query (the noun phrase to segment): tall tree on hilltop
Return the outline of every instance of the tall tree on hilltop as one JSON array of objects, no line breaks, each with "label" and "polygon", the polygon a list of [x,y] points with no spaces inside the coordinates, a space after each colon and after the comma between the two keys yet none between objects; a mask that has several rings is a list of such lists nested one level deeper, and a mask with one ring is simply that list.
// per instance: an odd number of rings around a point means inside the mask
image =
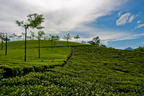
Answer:
[{"label": "tall tree on hilltop", "polygon": [[93,38],[93,40],[88,42],[90,45],[99,46],[100,44],[100,39],[97,35],[97,37]]},{"label": "tall tree on hilltop", "polygon": [[78,40],[80,37],[81,36],[78,35],[74,36],[74,39]]},{"label": "tall tree on hilltop", "polygon": [[69,47],[69,41],[71,38],[70,34],[68,33],[64,36],[64,40],[65,38],[67,42],[67,46]]},{"label": "tall tree on hilltop", "polygon": [[25,63],[27,59],[26,60],[27,54],[26,55],[27,52],[27,45],[26,47],[27,43],[26,40],[27,42],[27,32],[28,28],[35,28],[39,29],[43,27],[39,26],[43,20],[42,16],[44,15],[40,15],[35,13],[36,14],[31,14],[27,16],[27,20],[23,21],[18,21],[17,19],[16,23],[17,25],[23,27],[25,31],[25,54],[24,59]]},{"label": "tall tree on hilltop", "polygon": [[57,35],[50,35],[50,38],[49,38],[51,42],[51,49],[54,45],[55,47],[55,41],[59,40],[61,38]]},{"label": "tall tree on hilltop", "polygon": [[8,52],[8,41],[10,41],[10,38],[14,38],[18,36],[14,33],[12,34],[5,33],[3,39],[5,42],[5,56],[7,56]]},{"label": "tall tree on hilltop", "polygon": [[38,31],[38,41],[39,47],[38,52],[38,56],[40,59],[40,44],[42,36],[46,34],[45,33],[44,31]]},{"label": "tall tree on hilltop", "polygon": [[25,33],[25,50],[24,55],[25,53],[24,58],[25,63],[27,60],[26,56],[27,58],[27,31],[30,26],[30,25],[29,21],[27,24],[27,20],[25,21],[18,21],[17,19],[16,23],[17,25],[23,27],[25,31],[24,35]]},{"label": "tall tree on hilltop", "polygon": [[54,46],[56,46],[56,42],[55,41],[57,41],[61,38],[57,35],[55,37],[54,35]]},{"label": "tall tree on hilltop", "polygon": [[31,31],[30,34],[31,32],[31,38],[33,41],[35,36],[34,32]]},{"label": "tall tree on hilltop", "polygon": [[42,32],[41,29],[45,28],[41,26],[41,23],[44,22],[44,18],[42,14],[35,14],[37,13],[28,15],[29,19],[27,20],[30,22],[30,26],[31,28],[39,30],[38,33],[38,51],[39,49],[38,53],[38,55],[39,53],[38,58],[40,58],[40,38],[45,34],[43,30]]},{"label": "tall tree on hilltop", "polygon": [[7,56],[7,48],[8,36],[6,32],[5,39],[5,56]]},{"label": "tall tree on hilltop", "polygon": [[1,32],[0,34],[1,44],[1,50],[3,50],[4,37],[4,33]]},{"label": "tall tree on hilltop", "polygon": [[48,35],[51,37],[49,39],[51,43],[51,49],[53,47],[54,35],[50,35],[52,34]]}]

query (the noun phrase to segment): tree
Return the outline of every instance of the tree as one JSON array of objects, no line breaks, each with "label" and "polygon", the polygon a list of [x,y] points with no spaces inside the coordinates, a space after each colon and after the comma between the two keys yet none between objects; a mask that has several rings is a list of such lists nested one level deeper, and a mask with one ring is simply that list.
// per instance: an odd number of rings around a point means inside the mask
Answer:
[{"label": "tree", "polygon": [[81,36],[78,35],[74,36],[74,39],[78,40],[80,37]]},{"label": "tree", "polygon": [[4,40],[5,42],[5,56],[7,56],[7,47],[8,37],[7,32]]},{"label": "tree", "polygon": [[21,38],[22,38],[22,35],[20,35],[16,37]]},{"label": "tree", "polygon": [[33,40],[35,36],[34,32],[31,31],[30,34],[31,32],[31,39]]},{"label": "tree", "polygon": [[144,47],[140,46],[137,48],[133,50],[138,51],[144,52]]},{"label": "tree", "polygon": [[48,35],[44,35],[44,40],[49,40],[49,36]]},{"label": "tree", "polygon": [[18,21],[17,19],[16,23],[17,25],[23,27],[25,30],[25,53],[24,60],[26,63],[26,52],[27,54],[26,50],[27,48],[26,44],[27,38],[26,40],[27,36],[27,32],[28,28],[33,28],[42,29],[43,27],[39,25],[43,22],[43,19],[44,21],[43,15],[39,14],[41,15],[35,13],[33,14],[31,14],[27,16],[27,20],[25,21]]},{"label": "tree", "polygon": [[61,38],[57,35],[52,35],[50,34],[51,47],[51,49],[54,45],[55,47],[55,42],[53,41],[56,41],[60,39]]},{"label": "tree", "polygon": [[[34,29],[38,29],[39,30],[38,33],[38,46],[39,50],[38,48],[39,51],[38,52],[39,56],[38,56],[40,59],[40,41],[41,35],[42,37],[45,33],[43,31],[39,31],[44,28],[43,26],[42,28],[41,23],[44,22],[44,19],[42,14],[37,14],[36,13],[28,15],[29,19],[28,20],[30,23],[30,27]],[[34,35],[34,34],[33,33],[33,35]]]},{"label": "tree", "polygon": [[49,38],[51,42],[51,49],[53,47],[54,35],[50,35],[52,34],[48,35],[51,37]]},{"label": "tree", "polygon": [[5,56],[7,56],[8,52],[7,48],[8,42],[9,40],[10,42],[10,38],[14,38],[16,36],[15,33],[11,34],[3,33],[3,41],[5,41]]},{"label": "tree", "polygon": [[16,23],[17,25],[23,27],[25,31],[24,35],[25,33],[25,51],[24,54],[25,52],[24,58],[25,63],[27,61],[26,56],[27,58],[27,31],[30,26],[30,23],[27,23],[27,21],[18,21],[17,19]]},{"label": "tree", "polygon": [[[19,26],[23,27],[25,31],[25,53],[24,60],[26,63],[26,59],[27,55],[26,56],[27,50],[27,45],[26,47],[27,43],[26,40],[27,42],[27,31],[29,27],[36,27],[34,26],[38,23],[40,23],[36,21],[39,21],[35,18],[32,18],[32,14],[31,14],[27,16],[27,20],[23,21],[20,21],[16,20],[16,24]],[[36,24],[35,24],[35,23],[36,23]]]},{"label": "tree", "polygon": [[3,46],[4,38],[4,33],[0,33],[1,45],[1,50],[3,50]]},{"label": "tree", "polygon": [[56,46],[56,42],[54,41],[57,41],[61,38],[57,35],[55,35],[54,37],[53,35],[53,40],[54,46]]},{"label": "tree", "polygon": [[14,38],[19,37],[14,33],[10,34],[7,34],[7,37],[9,38],[8,42],[11,38]]},{"label": "tree", "polygon": [[14,38],[18,36],[14,33],[11,33],[13,34],[9,35],[10,38]]},{"label": "tree", "polygon": [[39,14],[36,13],[28,15],[28,20],[30,23],[30,27],[34,29],[37,28],[35,29],[40,29],[45,28],[41,26],[41,23],[44,22],[44,19],[42,14]]},{"label": "tree", "polygon": [[45,35],[45,32],[43,31],[38,31],[38,41],[39,47],[38,52],[38,56],[40,59],[40,42],[43,35]]},{"label": "tree", "polygon": [[71,38],[70,34],[68,33],[64,36],[64,40],[65,38],[67,42],[67,46],[69,47],[69,41]]},{"label": "tree", "polygon": [[86,41],[82,40],[81,42],[82,44],[86,44]]},{"label": "tree", "polygon": [[98,36],[94,38],[92,39],[94,40],[87,42],[91,45],[98,46],[100,45],[100,40]]}]

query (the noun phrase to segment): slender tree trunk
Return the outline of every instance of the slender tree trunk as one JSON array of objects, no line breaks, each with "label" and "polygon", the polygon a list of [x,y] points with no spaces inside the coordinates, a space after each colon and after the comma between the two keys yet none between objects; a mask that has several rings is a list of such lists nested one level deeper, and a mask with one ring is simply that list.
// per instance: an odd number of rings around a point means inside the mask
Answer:
[{"label": "slender tree trunk", "polygon": [[51,49],[53,46],[53,40],[51,40]]},{"label": "slender tree trunk", "polygon": [[69,48],[69,42],[67,38],[67,45]]},{"label": "slender tree trunk", "polygon": [[3,50],[3,40],[2,38],[1,46],[1,50]]},{"label": "slender tree trunk", "polygon": [[56,47],[56,41],[54,41],[54,47]]},{"label": "slender tree trunk", "polygon": [[38,58],[40,58],[40,40],[41,42],[40,38],[38,38],[38,42],[39,46],[38,49],[39,47],[38,52]]},{"label": "slender tree trunk", "polygon": [[7,38],[8,40],[7,35],[6,33],[6,38],[5,49],[5,56],[7,56]]},{"label": "slender tree trunk", "polygon": [[26,56],[27,58],[27,56],[26,52],[27,54],[27,29],[29,28],[25,28],[25,54],[24,59],[25,63],[27,60]]}]

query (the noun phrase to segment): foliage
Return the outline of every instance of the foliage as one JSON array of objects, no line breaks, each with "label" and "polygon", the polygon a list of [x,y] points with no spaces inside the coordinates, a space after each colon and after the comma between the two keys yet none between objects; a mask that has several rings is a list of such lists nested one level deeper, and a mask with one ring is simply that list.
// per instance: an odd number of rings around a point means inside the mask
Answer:
[{"label": "foliage", "polygon": [[35,37],[35,33],[31,31],[30,34],[31,32],[31,39],[33,40]]},{"label": "foliage", "polygon": [[69,41],[71,38],[70,33],[67,33],[63,38],[64,40],[65,38],[67,42],[67,46],[69,46]]},{"label": "foliage", "polygon": [[144,47],[140,47],[142,46],[139,47],[134,50],[144,52]]},{"label": "foliage", "polygon": [[56,41],[57,41],[61,38],[57,35],[51,35],[50,33],[49,37],[50,36],[49,40],[51,41],[51,47],[54,47],[56,44],[55,40]]},{"label": "foliage", "polygon": [[80,37],[81,36],[78,35],[74,36],[74,39],[79,39]]},{"label": "foliage", "polygon": [[74,55],[68,62],[65,66],[61,66],[46,70],[43,72],[33,72],[28,74],[24,76],[19,76],[12,78],[5,78],[0,81],[0,95],[3,96],[22,96],[20,95],[27,96],[81,96],[143,96],[144,94],[144,68],[143,70],[144,64],[144,52],[133,51],[123,50],[117,50],[112,48],[108,48],[101,46],[100,47],[94,46],[85,46],[81,47],[76,46],[74,50]]},{"label": "foliage", "polygon": [[99,46],[100,44],[100,40],[98,36],[94,38],[92,39],[94,40],[87,42],[91,45]]},{"label": "foliage", "polygon": [[30,27],[40,29],[45,28],[41,26],[41,23],[44,22],[44,18],[42,14],[33,13],[35,14],[31,14],[27,16],[28,18],[29,23],[30,22],[29,26],[30,24]]},{"label": "foliage", "polygon": [[23,27],[25,30],[25,34],[24,32],[25,36],[25,51],[24,60],[26,63],[27,59],[27,41],[26,43],[27,39],[27,32],[28,28],[33,28],[40,29],[44,28],[41,26],[42,21],[43,23],[44,21],[43,15],[35,13],[34,14],[30,14],[27,16],[27,20],[23,21],[20,21],[16,20],[16,24],[19,26]]},{"label": "foliage", "polygon": [[69,33],[67,33],[64,37],[64,39],[68,40],[67,41],[71,39],[71,37]]},{"label": "foliage", "polygon": [[51,35],[50,33],[49,37],[50,36],[49,40],[54,41],[56,41],[60,39],[61,38],[57,35]]},{"label": "foliage", "polygon": [[[5,55],[5,51],[3,50],[0,51],[0,69],[5,69],[3,70],[11,72],[9,74],[9,75],[16,76],[17,74],[21,75],[24,74],[24,70],[28,70],[26,71],[29,72],[37,70],[39,68],[44,70],[49,67],[51,67],[57,65],[62,65],[63,63],[69,55],[71,51],[71,49],[65,46],[68,44],[64,41],[54,41],[58,43],[57,44],[52,50],[50,44],[52,43],[48,40],[41,40],[41,54],[42,54],[40,59],[36,57],[38,57],[37,50],[38,46],[37,44],[37,40],[28,40],[27,43],[27,55],[28,59],[26,63],[23,60],[24,51],[23,53],[24,45],[24,41],[10,41],[8,44],[9,48],[8,46],[9,51],[7,52],[9,53],[6,57]],[[81,45],[78,43],[73,43],[72,41],[71,45]]]},{"label": "foliage", "polygon": [[38,38],[42,38],[43,35],[45,35],[45,32],[43,31],[38,31]]}]

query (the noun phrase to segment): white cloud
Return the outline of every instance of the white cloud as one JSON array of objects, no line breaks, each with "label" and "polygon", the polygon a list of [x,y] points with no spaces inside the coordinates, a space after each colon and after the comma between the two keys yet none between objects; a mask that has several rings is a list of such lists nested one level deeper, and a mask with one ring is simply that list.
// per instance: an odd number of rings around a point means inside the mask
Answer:
[{"label": "white cloud", "polygon": [[116,25],[119,26],[124,25],[128,23],[130,23],[134,20],[135,16],[131,15],[131,13],[126,13],[122,15],[121,15],[117,21],[116,20]]},{"label": "white cloud", "polygon": [[[96,20],[100,17],[105,16],[116,10],[118,10],[120,5],[124,3],[127,0],[84,0],[86,1],[80,0],[1,0],[0,3],[0,11],[1,15],[0,20],[4,20],[4,22],[9,24],[9,26],[2,24],[0,26],[3,30],[0,31],[10,32],[16,32],[18,30],[13,28],[17,28],[15,22],[15,20],[19,19],[23,19],[27,14],[36,12],[44,14],[45,18],[45,24],[44,22],[46,32],[51,32],[55,33],[63,31],[70,31],[80,26],[82,26],[88,23],[94,22]],[[10,29],[12,28],[13,30]]]},{"label": "white cloud", "polygon": [[139,24],[136,28],[136,29],[143,28],[144,26],[144,24]]},{"label": "white cloud", "polygon": [[[44,24],[46,28],[45,27],[45,32],[50,33],[56,33],[60,34],[62,32],[79,32],[82,37],[81,36],[80,40],[90,41],[94,36],[99,36],[104,43],[105,44],[106,44],[110,41],[114,41],[123,40],[133,39],[139,37],[144,34],[137,34],[139,35],[128,33],[130,32],[124,32],[106,31],[101,29],[93,28],[92,28],[86,25],[93,22],[97,20],[99,18],[110,14],[114,11],[118,10],[122,4],[126,2],[128,0],[1,0],[0,3],[0,14],[1,12],[0,21],[0,27],[1,31],[6,32],[12,33],[13,32],[20,33],[24,30],[20,28],[15,24],[15,20],[20,20],[24,18],[30,13],[40,13],[44,14],[45,18],[45,22]],[[117,25],[122,25],[127,23],[131,23],[134,19],[136,17],[130,14],[131,13],[127,13],[125,14],[118,14],[121,15],[121,16],[117,22]]]},{"label": "white cloud", "polygon": [[[83,36],[78,40],[80,41],[84,40],[85,41],[89,41],[93,39],[94,37],[99,36],[103,44],[107,45],[110,41],[115,41],[126,40],[130,40],[138,38],[144,36],[144,33],[140,33],[138,34],[130,32],[118,31],[111,30],[109,31],[100,29],[94,28],[83,26],[84,27],[79,27],[81,28],[75,30],[79,31],[81,30],[81,33],[79,33],[80,34],[82,33],[84,36]],[[77,41],[75,40],[71,39],[73,40],[71,41]],[[84,33],[86,34],[83,34]]]},{"label": "white cloud", "polygon": [[128,23],[130,23],[134,20],[135,16],[131,16],[128,21]]}]

